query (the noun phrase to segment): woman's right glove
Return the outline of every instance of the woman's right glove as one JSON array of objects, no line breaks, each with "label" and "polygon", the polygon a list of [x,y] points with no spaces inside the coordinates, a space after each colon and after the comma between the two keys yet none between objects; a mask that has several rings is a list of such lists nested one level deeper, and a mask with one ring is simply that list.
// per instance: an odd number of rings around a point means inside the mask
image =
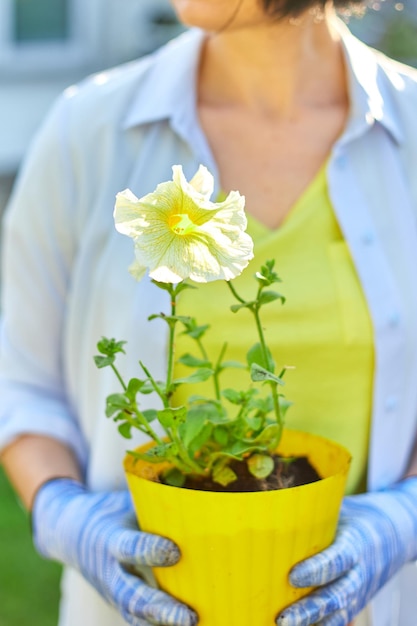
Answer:
[{"label": "woman's right glove", "polygon": [[139,531],[128,491],[92,493],[78,482],[68,478],[57,478],[43,484],[35,496],[32,514],[34,544],[40,554],[75,568],[86,578],[107,601],[119,610],[124,619],[133,626],[143,626],[148,623],[169,626],[192,626],[197,623],[197,616],[193,611],[168,595],[147,585],[138,577],[128,573],[125,566],[132,568],[142,565],[159,567],[173,565],[179,560],[180,554],[176,545],[168,539]]},{"label": "woman's right glove", "polygon": [[406,563],[417,559],[417,477],[413,476],[405,479],[383,490],[349,496],[344,498],[335,542],[325,550],[294,566],[290,574],[290,583],[297,587],[318,587],[313,591],[283,611],[276,621],[279,626],[345,626],[365,607],[392,576]]}]

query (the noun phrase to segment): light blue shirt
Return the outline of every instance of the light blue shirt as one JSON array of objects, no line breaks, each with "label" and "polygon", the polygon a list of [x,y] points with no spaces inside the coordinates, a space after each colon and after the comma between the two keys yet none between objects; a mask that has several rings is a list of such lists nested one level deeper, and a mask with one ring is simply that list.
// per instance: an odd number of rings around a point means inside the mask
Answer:
[{"label": "light blue shirt", "polygon": [[[132,260],[131,241],[115,232],[112,215],[115,193],[129,186],[138,197],[153,190],[158,183],[171,178],[171,165],[181,163],[188,178],[204,163],[218,179],[216,164],[198,121],[195,79],[203,34],[192,30],[149,58],[97,76],[67,90],[55,106],[35,142],[20,175],[4,225],[3,298],[0,373],[0,445],[5,446],[22,433],[44,434],[61,440],[75,451],[92,489],[118,488],[124,485],[121,464],[126,444],[103,415],[106,394],[118,390],[111,372],[97,370],[93,362],[97,340],[104,335],[128,340],[128,353],[120,367],[126,375],[137,375],[137,359],[146,362],[156,376],[163,374],[166,333],[155,321],[151,331],[146,320],[149,314],[167,307],[147,280],[135,284],[126,269]],[[334,209],[349,246],[368,304],[374,324],[376,361],[368,483],[370,489],[380,489],[399,479],[405,470],[417,431],[417,114],[417,73],[375,54],[339,25],[344,40],[352,109],[345,132],[333,148],[326,175]],[[123,622],[73,571],[66,576],[61,626],[83,623],[104,626],[121,626]],[[385,587],[373,604],[375,626],[415,626],[416,593],[410,595],[411,608],[405,604],[404,584],[410,584],[414,566],[410,565]]]}]

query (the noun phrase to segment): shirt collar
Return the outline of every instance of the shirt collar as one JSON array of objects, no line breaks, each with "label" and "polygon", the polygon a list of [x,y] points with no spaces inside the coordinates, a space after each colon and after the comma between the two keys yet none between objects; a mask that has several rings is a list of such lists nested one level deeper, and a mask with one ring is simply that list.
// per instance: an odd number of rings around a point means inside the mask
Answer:
[{"label": "shirt collar", "polygon": [[[163,120],[170,120],[172,127],[182,135],[188,135],[187,130],[198,124],[196,102],[198,65],[205,32],[197,29],[191,29],[162,48],[154,55],[146,59],[148,64],[139,89],[134,97],[123,121],[123,127],[128,128]],[[405,137],[399,124],[394,102],[389,87],[390,81],[378,64],[376,54],[364,44],[351,34],[349,29],[338,19],[336,27],[341,35],[347,70],[351,108],[350,119],[345,132],[340,141],[344,143],[368,130],[375,122],[380,123],[392,136],[397,143],[401,143]]]},{"label": "shirt collar", "polygon": [[123,122],[124,128],[129,128],[162,120],[169,119],[174,128],[186,127],[193,124],[197,117],[197,108],[196,104],[197,92],[197,75],[201,49],[205,35],[203,31],[196,29],[191,29],[170,42],[155,54],[147,59],[148,65],[139,89],[133,99]]},{"label": "shirt collar", "polygon": [[340,34],[344,52],[347,73],[350,102],[350,116],[344,139],[346,141],[370,128],[376,122],[382,125],[391,135],[397,143],[401,143],[404,137],[399,123],[399,119],[392,96],[392,86],[387,76],[378,63],[378,56],[382,53],[375,52],[351,34],[350,30],[338,19],[336,27]]}]

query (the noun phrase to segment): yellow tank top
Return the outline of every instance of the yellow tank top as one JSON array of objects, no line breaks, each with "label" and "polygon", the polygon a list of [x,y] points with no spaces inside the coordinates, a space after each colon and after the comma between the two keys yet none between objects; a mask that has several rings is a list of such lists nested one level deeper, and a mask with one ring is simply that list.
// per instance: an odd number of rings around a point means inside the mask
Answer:
[{"label": "yellow tank top", "polygon": [[[253,275],[267,259],[276,259],[275,269],[283,282],[273,286],[287,298],[284,305],[276,301],[261,308],[261,315],[267,343],[272,352],[279,372],[282,365],[293,365],[296,369],[286,372],[283,392],[294,404],[286,414],[287,427],[316,433],[341,443],[349,449],[353,458],[346,491],[351,494],[360,491],[365,487],[371,410],[374,359],[373,332],[367,305],[346,243],[334,215],[328,193],[324,167],[289,213],[285,221],[278,229],[271,230],[248,215],[248,232],[255,242],[255,257],[246,270],[233,283],[237,291],[245,298],[253,297],[256,287]],[[253,318],[247,310],[231,313],[229,306],[236,303],[223,280],[182,292],[177,314],[194,316],[199,324],[210,323],[205,343],[211,359],[215,361],[223,345],[227,341],[226,359],[245,362],[246,351],[258,340]],[[222,388],[244,389],[252,383],[244,370],[232,369],[226,371],[221,380]],[[196,385],[181,386],[176,395],[176,402],[183,403],[189,394],[212,395],[212,385],[210,381]],[[199,356],[194,343],[188,337],[179,335],[175,351],[178,357],[186,352]],[[175,377],[190,375],[189,369],[177,364],[175,368]]]}]

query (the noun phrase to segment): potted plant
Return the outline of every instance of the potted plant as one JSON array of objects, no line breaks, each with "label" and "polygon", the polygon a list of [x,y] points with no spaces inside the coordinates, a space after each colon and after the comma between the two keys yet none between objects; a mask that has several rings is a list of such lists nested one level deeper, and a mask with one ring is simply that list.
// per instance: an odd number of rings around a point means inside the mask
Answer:
[{"label": "potted plant", "polygon": [[[277,613],[309,590],[292,588],[287,581],[290,568],[297,562],[325,548],[333,540],[350,460],[349,452],[328,440],[284,428],[284,416],[290,405],[282,393],[286,367],[277,368],[266,342],[260,316],[261,308],[277,300],[284,303],[284,297],[272,287],[280,282],[272,260],[266,262],[254,276],[255,286],[253,300],[242,299],[232,283],[253,257],[253,242],[245,231],[244,197],[233,191],[222,201],[212,204],[213,177],[202,165],[192,180],[187,182],[180,166],[173,166],[173,180],[160,184],[155,191],[138,200],[128,189],[117,196],[115,211],[116,229],[135,240],[135,260],[129,271],[140,281],[147,269],[155,287],[165,290],[171,311],[152,314],[148,321],[157,319],[168,325],[167,371],[165,381],[156,380],[143,362],[138,363],[139,377],[124,381],[115,363],[117,354],[124,352],[124,341],[102,338],[98,344],[99,355],[95,357],[97,367],[112,367],[122,390],[107,397],[106,415],[117,423],[120,433],[129,439],[134,428],[149,436],[149,444],[128,452],[125,462],[126,475],[141,529],[171,538],[181,548],[181,561],[171,568],[155,568],[154,573],[159,586],[198,611],[200,626],[272,626]],[[244,308],[252,314],[260,340],[247,351],[247,365],[228,361],[225,347],[213,363],[204,349],[208,325],[201,325],[193,318],[177,314],[177,303],[182,291],[196,288],[195,284],[224,279],[233,299],[231,309],[237,314]],[[177,360],[191,369],[190,376],[175,378],[175,337],[179,329],[195,341],[196,353],[180,355]],[[176,406],[173,399],[179,386],[212,379],[212,397],[190,396],[186,403]],[[244,389],[221,389],[222,372],[228,367],[247,368],[252,382]],[[152,392],[158,397],[159,408],[141,410],[139,397]]]}]

